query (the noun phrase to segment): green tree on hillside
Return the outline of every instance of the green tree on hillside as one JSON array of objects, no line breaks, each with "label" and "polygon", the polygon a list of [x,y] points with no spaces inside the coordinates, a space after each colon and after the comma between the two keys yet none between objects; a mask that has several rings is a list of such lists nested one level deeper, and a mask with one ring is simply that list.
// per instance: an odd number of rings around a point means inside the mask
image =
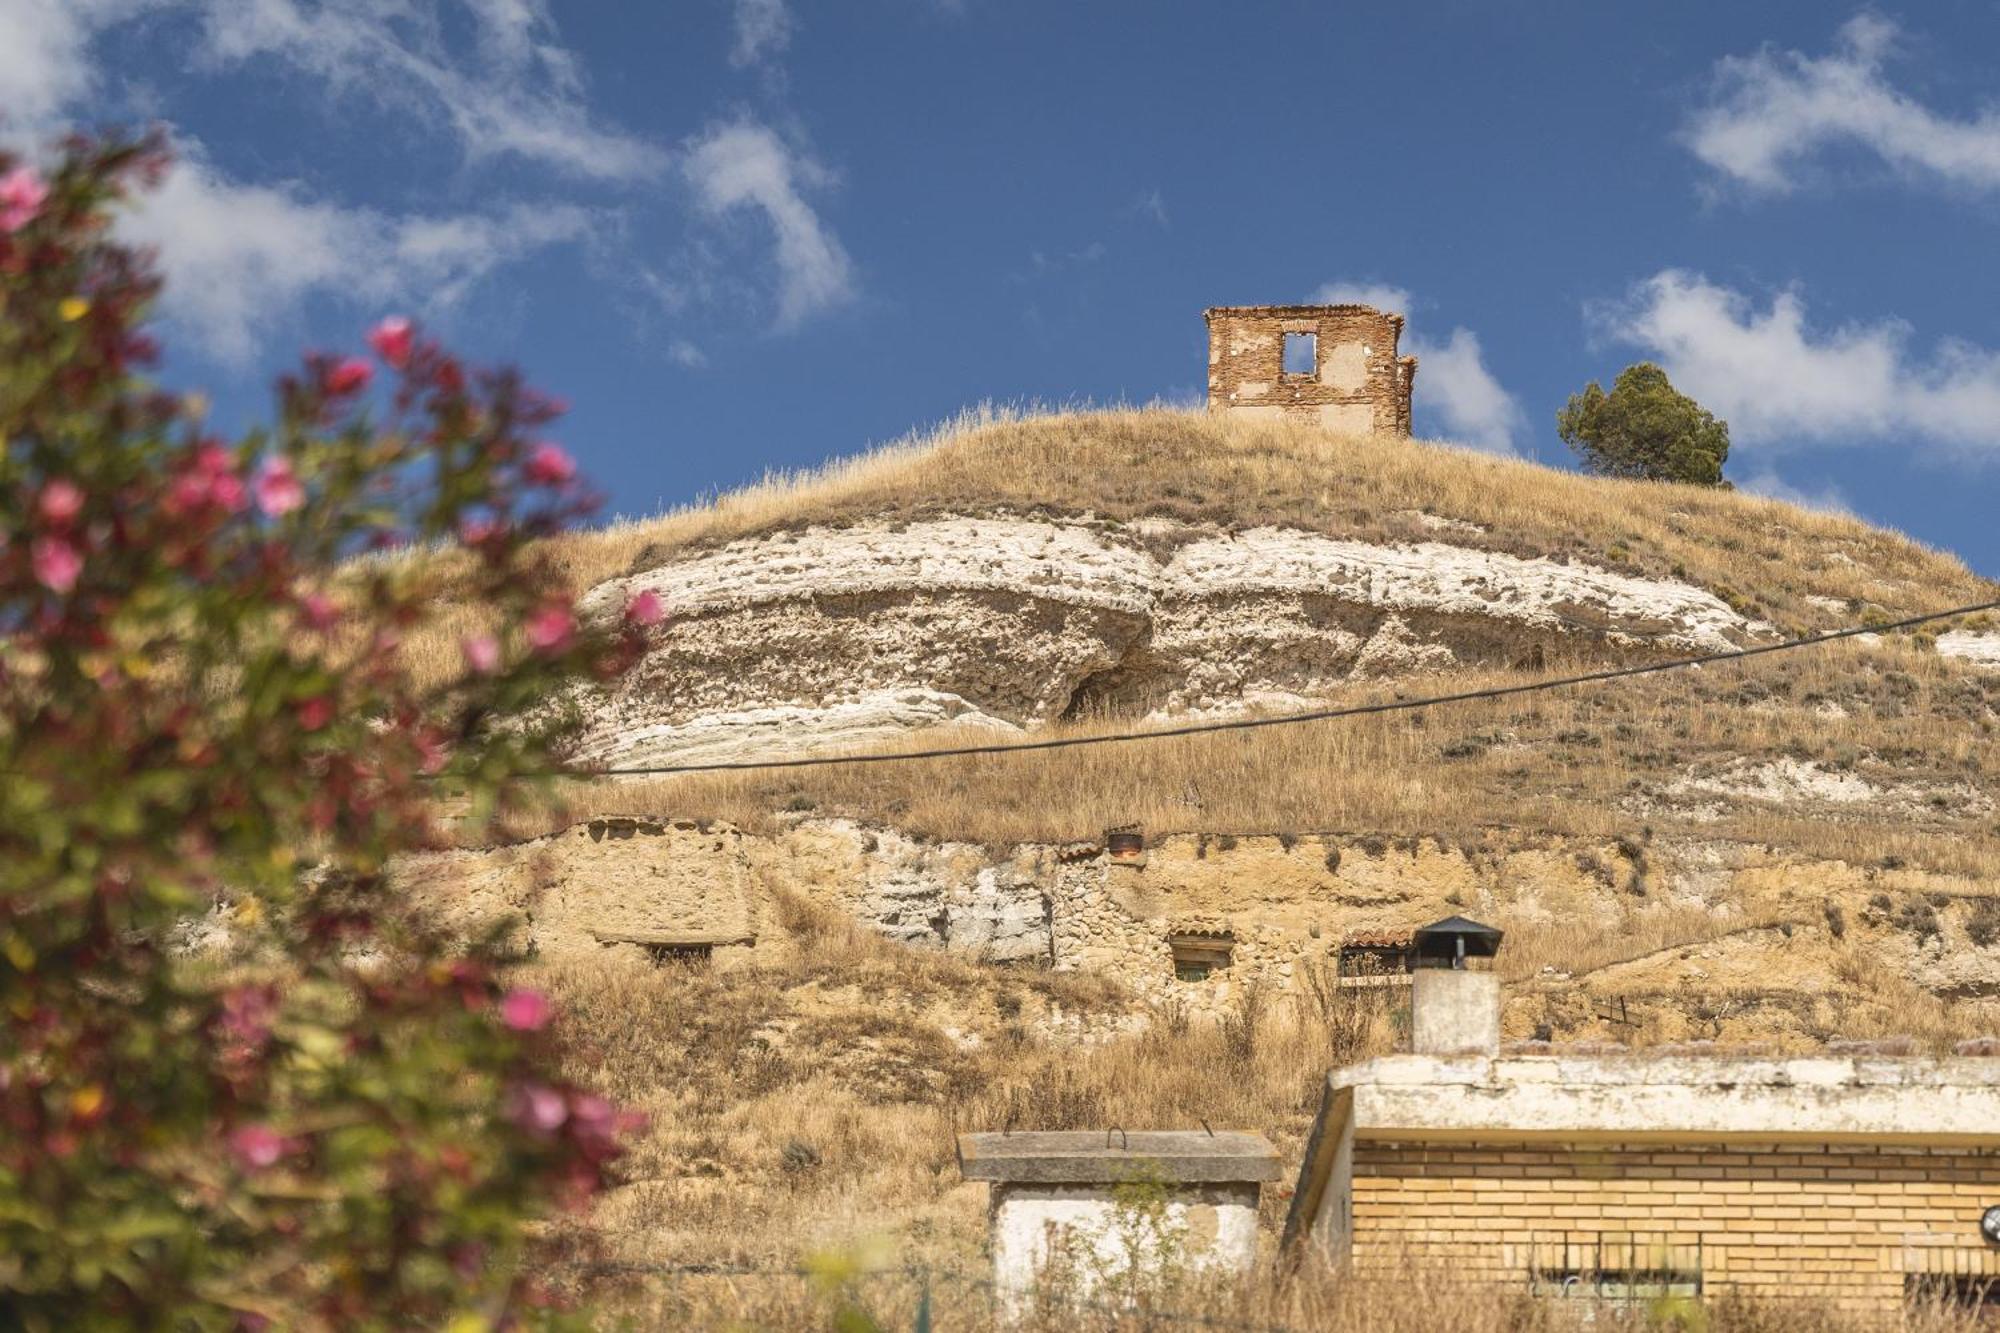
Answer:
[{"label": "green tree on hillside", "polygon": [[1593,380],[1582,393],[1573,395],[1557,416],[1558,436],[1577,453],[1588,471],[1604,475],[1715,486],[1725,485],[1721,471],[1729,450],[1728,426],[1687,395],[1677,392],[1660,366],[1642,361],[1621,371],[1609,395]]}]

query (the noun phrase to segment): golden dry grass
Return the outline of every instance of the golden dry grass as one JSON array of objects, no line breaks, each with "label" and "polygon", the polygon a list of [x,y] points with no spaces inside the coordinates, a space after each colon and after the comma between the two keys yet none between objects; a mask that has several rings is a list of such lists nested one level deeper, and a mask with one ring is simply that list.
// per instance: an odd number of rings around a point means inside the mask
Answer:
[{"label": "golden dry grass", "polygon": [[[762,831],[789,813],[847,816],[925,837],[1001,845],[1093,838],[1104,828],[1136,823],[1153,832],[1277,833],[1352,832],[1476,845],[1492,828],[1611,840],[1654,834],[1772,845],[1810,856],[1870,864],[1892,859],[1983,882],[2000,879],[2000,826],[1992,807],[2000,764],[2000,676],[1959,666],[1920,646],[1834,644],[1789,655],[1575,689],[1286,727],[1021,754],[659,778],[564,782],[508,830],[529,837],[596,814],[715,819]],[[1731,765],[1793,762],[1874,783],[1883,801],[1834,810],[1687,792],[1664,796],[1691,775],[1727,776]],[[1422,692],[1423,682],[1358,687],[1344,702]],[[1527,679],[1502,674],[1452,677],[1434,687],[1455,690]],[[902,749],[949,744],[950,734],[928,733]],[[490,830],[466,829],[464,841],[487,841]]]},{"label": "golden dry grass", "polygon": [[[1445,540],[1478,548],[1605,563],[1655,577],[1679,576],[1735,595],[1761,612],[1798,624],[1823,624],[1827,611],[1804,604],[1805,595],[1931,610],[1983,585],[1956,559],[1855,519],[1729,491],[1596,478],[1437,443],[1330,434],[1314,426],[1159,407],[1024,415],[990,409],[965,415],[891,445],[806,472],[773,474],[758,484],[678,511],[552,542],[552,555],[582,584],[659,562],[677,551],[789,527],[994,510],[1092,515],[1120,520],[1150,517],[1237,527],[1276,525],[1384,541]],[[1422,515],[1487,528],[1439,537]]]},{"label": "golden dry grass", "polygon": [[[1787,630],[1823,629],[1862,617],[1926,611],[1977,600],[1990,587],[1955,558],[1858,520],[1728,491],[1591,477],[1434,443],[1333,435],[1309,425],[1246,421],[1223,414],[1150,407],[1032,414],[984,408],[888,445],[806,471],[774,473],[753,485],[648,518],[625,520],[551,540],[538,549],[579,591],[694,548],[789,528],[1001,510],[1130,520],[1149,517],[1237,528],[1277,525],[1383,542],[1447,541],[1469,547],[1592,563],[1636,575],[1692,581]],[[429,680],[457,672],[457,638],[482,622],[478,606],[445,605],[433,625],[410,636],[405,649]],[[1424,516],[1476,526],[1438,533]]]},{"label": "golden dry grass", "polygon": [[[1231,1126],[1261,1130],[1296,1164],[1327,1068],[1394,1049],[1402,995],[1304,984],[1292,995],[1252,995],[1218,1022],[1195,1021],[1169,1007],[1134,1025],[1135,1003],[1091,976],[991,967],[883,942],[825,910],[787,900],[780,917],[794,947],[783,961],[736,973],[628,964],[619,959],[545,966],[540,977],[561,999],[571,1074],[650,1114],[651,1124],[622,1168],[623,1183],[558,1238],[557,1285],[649,1327],[787,1329],[832,1327],[841,1308],[863,1311],[891,1329],[910,1327],[928,1289],[935,1328],[989,1328],[994,1311],[984,1283],[985,1188],[961,1181],[952,1147],[955,1132],[1030,1123],[1039,1128]],[[1566,1328],[1561,1312],[1503,1289],[1458,1287],[1443,1273],[1418,1284],[1279,1282],[1271,1249],[1290,1200],[1288,1179],[1265,1192],[1263,1265],[1247,1285],[1203,1284],[1165,1290],[1134,1313],[1098,1306],[1052,1313],[1025,1328],[1170,1329],[1204,1317],[1227,1327],[1363,1330]],[[1724,1301],[1710,1311],[1710,1329],[1835,1331],[1867,1326],[1809,1306],[1759,1307]],[[1969,1329],[1947,1317],[1910,1328]]]}]

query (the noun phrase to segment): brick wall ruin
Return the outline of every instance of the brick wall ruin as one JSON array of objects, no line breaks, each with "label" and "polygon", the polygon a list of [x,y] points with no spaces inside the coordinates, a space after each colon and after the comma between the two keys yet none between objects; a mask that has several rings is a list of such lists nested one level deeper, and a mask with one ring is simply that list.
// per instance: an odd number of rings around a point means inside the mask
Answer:
[{"label": "brick wall ruin", "polygon": [[[1314,421],[1333,431],[1409,436],[1411,428],[1411,396],[1417,358],[1397,356],[1403,316],[1360,305],[1215,307],[1204,312],[1209,332],[1209,408]],[[1286,370],[1288,336],[1294,340],[1293,354],[1306,354],[1298,369]]]}]

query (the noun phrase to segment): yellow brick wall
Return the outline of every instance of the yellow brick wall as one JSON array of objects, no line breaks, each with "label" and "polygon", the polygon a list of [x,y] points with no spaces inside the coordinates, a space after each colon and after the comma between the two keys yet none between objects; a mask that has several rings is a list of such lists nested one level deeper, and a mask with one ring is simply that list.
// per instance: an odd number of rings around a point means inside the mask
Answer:
[{"label": "yellow brick wall", "polygon": [[1567,1147],[1562,1145],[1402,1144],[1356,1143],[1352,1181],[1353,1255],[1358,1267],[1379,1269],[1429,1261],[1457,1272],[1527,1285],[1534,1267],[1583,1267],[1600,1237],[1623,1267],[1636,1252],[1640,1266],[1694,1267],[1696,1254],[1707,1293],[1736,1289],[1759,1296],[1805,1296],[1852,1308],[1885,1306],[1903,1300],[1906,1273],[2000,1274],[2000,1250],[1984,1242],[1978,1227],[1983,1210],[2000,1202],[2000,1152],[1801,1144]]}]

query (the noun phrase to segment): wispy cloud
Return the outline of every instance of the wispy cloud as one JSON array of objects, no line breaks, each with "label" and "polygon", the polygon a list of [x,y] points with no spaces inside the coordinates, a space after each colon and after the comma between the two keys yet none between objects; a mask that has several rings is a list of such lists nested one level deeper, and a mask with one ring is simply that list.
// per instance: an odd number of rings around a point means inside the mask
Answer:
[{"label": "wispy cloud", "polygon": [[161,187],[125,225],[132,240],[159,247],[172,316],[212,355],[226,362],[247,363],[268,331],[283,324],[303,300],[320,291],[376,306],[439,310],[450,306],[493,270],[547,245],[584,238],[592,229],[591,215],[577,207],[515,206],[490,215],[392,216],[317,200],[294,186],[244,184],[216,170],[198,144],[182,142],[180,156]]},{"label": "wispy cloud", "polygon": [[1410,349],[1420,360],[1415,395],[1423,415],[1436,421],[1444,438],[1497,454],[1517,454],[1517,441],[1526,429],[1526,418],[1516,398],[1504,388],[1486,366],[1478,337],[1468,329],[1456,326],[1443,344],[1413,337]]},{"label": "wispy cloud", "polygon": [[1313,293],[1310,299],[1314,304],[1356,304],[1369,306],[1385,311],[1407,315],[1413,303],[1412,294],[1407,290],[1387,283],[1371,282],[1338,281],[1324,284]]},{"label": "wispy cloud", "polygon": [[[1485,364],[1479,338],[1465,327],[1455,327],[1442,344],[1410,332],[1405,339],[1405,349],[1420,359],[1413,404],[1421,432],[1497,454],[1517,454],[1517,442],[1526,429],[1526,419],[1517,399],[1503,387]],[[1358,304],[1405,315],[1419,303],[1409,290],[1386,282],[1341,280],[1324,284],[1309,298],[1315,304]]]},{"label": "wispy cloud", "polygon": [[830,173],[767,127],[753,121],[741,120],[715,126],[686,143],[682,169],[703,211],[717,220],[748,210],[761,215],[774,239],[776,323],[780,329],[793,329],[810,316],[846,303],[856,292],[853,264],[840,242],[806,200],[805,192],[832,184]]},{"label": "wispy cloud", "polygon": [[[149,15],[181,15],[193,67],[211,72],[278,65],[306,76],[307,93],[349,102],[356,98],[400,116],[419,134],[454,145],[470,164],[506,161],[624,193],[625,203],[657,182],[683,181],[693,189],[691,260],[673,285],[672,307],[685,309],[742,283],[719,270],[702,221],[750,209],[770,223],[778,326],[789,329],[854,294],[853,266],[844,249],[805,199],[830,182],[829,173],[767,129],[747,122],[717,127],[674,149],[606,123],[591,106],[580,60],[561,40],[546,0],[0,0],[0,100],[15,144],[46,140],[83,116],[128,103],[134,92],[97,58],[96,43],[110,28]],[[127,233],[158,248],[169,283],[164,312],[218,359],[241,362],[314,295],[373,305],[393,301],[418,311],[448,307],[494,270],[551,245],[604,239],[614,210],[581,206],[573,183],[556,193],[517,174],[521,198],[455,213],[389,213],[341,200],[323,181],[247,180],[228,172],[205,143],[176,134],[177,163],[159,194],[140,201]],[[738,53],[750,61],[775,56],[789,38],[792,17],[781,0],[738,0]]]},{"label": "wispy cloud", "polygon": [[731,63],[739,68],[754,65],[781,54],[789,44],[794,26],[794,18],[784,0],[734,0],[734,43],[730,57]]},{"label": "wispy cloud", "polygon": [[[178,0],[200,11],[203,39],[198,56],[215,66],[279,60],[317,78],[338,94],[363,96],[384,107],[429,117],[452,133],[474,159],[512,156],[569,174],[604,180],[635,180],[660,174],[668,164],[667,153],[638,136],[601,125],[589,110],[578,62],[559,42],[543,0],[463,0],[462,7],[475,28],[476,40],[468,51],[445,36],[446,0],[373,0],[369,3],[309,4],[301,0]],[[164,8],[177,0],[156,0]]]},{"label": "wispy cloud", "polygon": [[1955,117],[1928,107],[1890,82],[1885,71],[1900,35],[1896,23],[1864,12],[1839,28],[1832,51],[1822,56],[1769,49],[1722,60],[1717,66],[1713,96],[1685,125],[1681,138],[1696,156],[1727,179],[1756,191],[1781,192],[1794,188],[1815,156],[1838,146],[1862,149],[1904,175],[1980,190],[2000,188],[2000,112],[1989,109],[1971,117]]},{"label": "wispy cloud", "polygon": [[[470,157],[509,154],[562,164],[583,174],[623,177],[650,172],[665,158],[636,139],[591,125],[574,58],[557,43],[542,0],[462,0],[476,38],[471,52],[450,52],[441,34],[439,4],[399,0],[310,7],[280,0],[0,0],[0,103],[11,112],[10,136],[24,146],[63,130],[85,109],[118,102],[122,89],[94,57],[94,42],[106,29],[151,11],[182,11],[198,19],[198,61],[215,66],[275,57],[317,76],[337,93],[364,92],[391,105],[429,111]],[[168,282],[164,312],[211,356],[242,363],[312,295],[437,313],[457,301],[490,272],[545,246],[584,238],[595,229],[592,213],[565,200],[500,204],[461,213],[393,215],[340,202],[298,181],[247,182],[222,169],[203,142],[177,134],[177,161],[158,191],[142,199],[120,226],[134,240],[156,247]]]},{"label": "wispy cloud", "polygon": [[1131,211],[1136,215],[1150,220],[1163,230],[1171,230],[1170,216],[1161,190],[1156,186],[1138,195],[1131,206]]},{"label": "wispy cloud", "polygon": [[1844,492],[1837,486],[1829,482],[1803,487],[1791,483],[1770,468],[1766,468],[1737,483],[1739,490],[1823,512],[1852,515],[1856,512]]},{"label": "wispy cloud", "polygon": [[1762,310],[1750,296],[1688,271],[1669,268],[1638,284],[1624,300],[1593,308],[1589,315],[1601,333],[1645,351],[1665,368],[1676,385],[1730,423],[1733,443],[1773,446],[1880,441],[1926,446],[1965,456],[2000,458],[2000,353],[1962,341],[1945,340],[1926,353],[1913,349],[1911,327],[1894,318],[1817,327],[1808,320],[1805,298],[1798,288],[1778,292]]}]

